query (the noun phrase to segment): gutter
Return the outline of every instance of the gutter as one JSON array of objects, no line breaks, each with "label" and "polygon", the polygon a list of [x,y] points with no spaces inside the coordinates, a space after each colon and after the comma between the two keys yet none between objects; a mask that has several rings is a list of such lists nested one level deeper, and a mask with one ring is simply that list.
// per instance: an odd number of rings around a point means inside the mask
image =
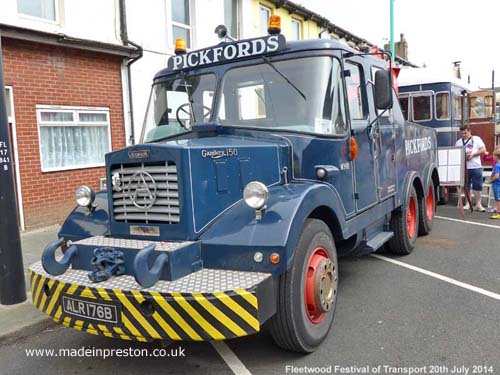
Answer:
[{"label": "gutter", "polygon": [[135,130],[133,103],[132,89],[131,72],[131,65],[141,58],[142,58],[143,54],[143,47],[133,42],[128,39],[128,35],[126,15],[126,9],[125,0],[119,0],[120,33],[120,37],[124,45],[134,47],[138,54],[137,56],[130,59],[126,62],[127,73],[128,89],[129,106],[130,126],[130,136],[129,140],[132,145],[135,144]]},{"label": "gutter", "polygon": [[102,42],[79,38],[72,37],[62,33],[52,33],[25,28],[17,26],[4,24],[0,23],[0,30],[3,38],[8,38],[63,47],[71,48],[88,51],[103,53],[125,57],[131,59],[137,56],[139,52],[137,48],[133,48],[129,46]]}]

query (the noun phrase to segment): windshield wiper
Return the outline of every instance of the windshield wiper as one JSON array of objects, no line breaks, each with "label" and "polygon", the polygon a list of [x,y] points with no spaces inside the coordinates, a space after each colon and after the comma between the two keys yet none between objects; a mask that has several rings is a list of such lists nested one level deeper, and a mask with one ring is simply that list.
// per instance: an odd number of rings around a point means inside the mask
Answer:
[{"label": "windshield wiper", "polygon": [[305,101],[307,101],[307,99],[304,93],[292,82],[281,72],[276,67],[266,56],[262,56],[262,59],[277,73],[291,86],[302,96]]}]

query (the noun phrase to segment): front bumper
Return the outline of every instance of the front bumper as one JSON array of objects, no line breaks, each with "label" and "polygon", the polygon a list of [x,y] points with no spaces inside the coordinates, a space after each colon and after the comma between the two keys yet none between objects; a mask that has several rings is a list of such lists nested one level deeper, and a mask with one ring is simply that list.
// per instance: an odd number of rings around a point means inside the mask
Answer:
[{"label": "front bumper", "polygon": [[[101,283],[93,283],[88,279],[87,272],[70,268],[64,274],[57,276],[50,275],[44,271],[40,261],[30,267],[31,288],[34,305],[41,311],[52,317],[56,323],[92,334],[137,341],[166,340],[184,340],[189,341],[222,340],[249,335],[260,331],[261,324],[275,312],[275,305],[273,279],[269,273],[247,272],[226,270],[202,269],[174,281],[159,280],[152,288],[142,288],[132,276],[125,275],[114,277]],[[62,305],[65,300],[76,298],[88,301],[95,306],[112,304],[117,307],[118,319],[114,322],[93,318],[68,312],[68,308]]]}]

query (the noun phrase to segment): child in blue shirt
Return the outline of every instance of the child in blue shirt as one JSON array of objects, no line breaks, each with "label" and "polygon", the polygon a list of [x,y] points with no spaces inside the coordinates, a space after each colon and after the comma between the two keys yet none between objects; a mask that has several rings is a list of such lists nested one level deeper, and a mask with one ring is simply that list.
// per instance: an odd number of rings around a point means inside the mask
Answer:
[{"label": "child in blue shirt", "polygon": [[494,152],[493,156],[494,156],[495,165],[493,169],[490,181],[492,190],[493,188],[494,197],[496,204],[496,211],[498,211],[489,217],[492,219],[500,219],[500,148],[497,148]]}]

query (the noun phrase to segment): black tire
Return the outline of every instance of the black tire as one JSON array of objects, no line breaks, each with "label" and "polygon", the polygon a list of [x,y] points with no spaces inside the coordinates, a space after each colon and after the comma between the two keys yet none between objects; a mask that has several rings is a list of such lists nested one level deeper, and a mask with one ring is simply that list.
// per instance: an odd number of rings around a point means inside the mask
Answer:
[{"label": "black tire", "polygon": [[440,186],[439,189],[439,203],[440,205],[444,205],[448,204],[449,200],[449,189],[445,187]]},{"label": "black tire", "polygon": [[[272,337],[278,346],[288,350],[303,353],[313,352],[317,346],[321,344],[326,337],[333,322],[337,298],[338,278],[338,267],[336,250],[332,234],[328,227],[323,221],[316,219],[307,219],[299,239],[291,266],[287,272],[280,277],[279,282],[277,301],[277,313],[271,318],[269,326]],[[326,251],[331,266],[332,272],[333,287],[330,294],[333,298],[330,302],[328,311],[322,313],[320,322],[314,323],[309,316],[306,304],[305,288],[306,274],[309,268],[309,262],[318,251]]]},{"label": "black tire", "polygon": [[[394,234],[393,238],[390,239],[387,244],[387,249],[390,253],[400,255],[408,255],[413,251],[418,235],[419,212],[418,205],[418,198],[414,187],[412,186],[409,191],[409,195],[406,198],[404,206],[397,209],[392,212],[390,223],[390,227]],[[414,220],[413,232],[410,236],[407,223],[407,216],[410,208],[410,204],[413,200],[415,206],[413,210]]]},{"label": "black tire", "polygon": [[[419,212],[419,216],[418,235],[425,235],[429,234],[432,230],[435,213],[436,203],[436,190],[433,181],[431,180],[426,192],[425,191],[425,196],[419,198],[418,203]],[[431,211],[427,211],[429,208]]]}]

